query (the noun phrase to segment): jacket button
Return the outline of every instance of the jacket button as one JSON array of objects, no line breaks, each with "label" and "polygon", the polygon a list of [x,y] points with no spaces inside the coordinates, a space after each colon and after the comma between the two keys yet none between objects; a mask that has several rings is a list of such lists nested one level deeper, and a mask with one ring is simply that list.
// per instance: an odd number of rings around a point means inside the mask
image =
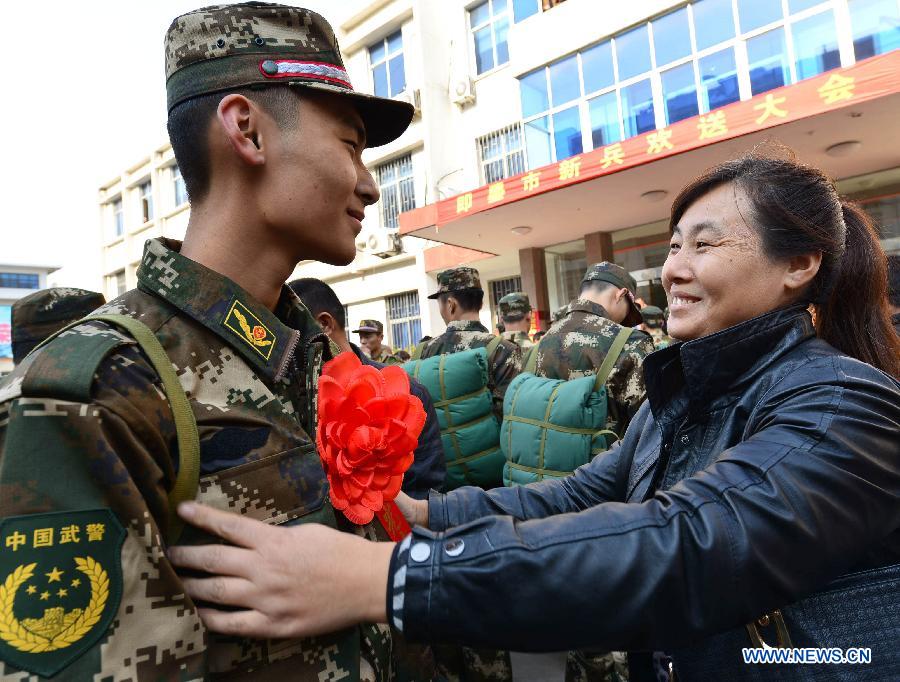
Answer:
[{"label": "jacket button", "polygon": [[688,444],[690,439],[689,438],[687,435],[682,435],[681,438],[681,442],[683,445],[687,445]]},{"label": "jacket button", "polygon": [[410,552],[410,556],[413,561],[421,563],[425,561],[429,558],[431,550],[429,544],[421,542],[412,546]]},{"label": "jacket button", "polygon": [[265,60],[261,66],[263,72],[269,75],[273,75],[277,73],[278,69],[277,65],[274,61],[270,60]]},{"label": "jacket button", "polygon": [[464,540],[457,538],[446,541],[444,549],[447,555],[453,557],[459,556],[464,551],[465,547]]},{"label": "jacket button", "polygon": [[770,619],[768,615],[764,615],[758,619],[757,622],[761,627],[767,627],[770,623]]}]

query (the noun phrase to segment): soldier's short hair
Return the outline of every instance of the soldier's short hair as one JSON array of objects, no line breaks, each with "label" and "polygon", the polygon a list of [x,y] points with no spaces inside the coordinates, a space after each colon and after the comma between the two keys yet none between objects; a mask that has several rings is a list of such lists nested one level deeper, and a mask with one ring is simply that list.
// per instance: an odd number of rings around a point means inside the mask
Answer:
[{"label": "soldier's short hair", "polygon": [[343,305],[332,288],[324,282],[315,278],[300,278],[287,284],[298,296],[314,317],[323,312],[328,312],[334,319],[342,331],[346,328],[346,318]]},{"label": "soldier's short hair", "polygon": [[615,285],[609,282],[598,280],[589,280],[582,282],[580,289],[580,293],[583,294],[588,292],[601,293],[609,288],[618,289]]},{"label": "soldier's short hair", "polygon": [[280,129],[289,129],[298,123],[300,93],[294,88],[276,87],[255,90],[244,88],[194,97],[175,106],[168,116],[167,127],[171,145],[182,176],[189,199],[193,202],[201,201],[209,191],[210,175],[210,157],[207,139],[210,126],[221,100],[229,94],[240,94],[256,103],[271,115]]},{"label": "soldier's short hair", "polygon": [[460,290],[449,292],[443,292],[439,295],[439,299],[442,304],[446,302],[448,298],[452,297],[456,300],[464,312],[477,312],[482,309],[484,293],[483,289],[473,289]]}]

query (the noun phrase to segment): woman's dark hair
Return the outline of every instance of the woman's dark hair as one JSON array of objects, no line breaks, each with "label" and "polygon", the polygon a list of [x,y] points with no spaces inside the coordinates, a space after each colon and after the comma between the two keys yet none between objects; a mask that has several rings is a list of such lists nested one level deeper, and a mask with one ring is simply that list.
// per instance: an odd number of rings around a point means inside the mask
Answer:
[{"label": "woman's dark hair", "polygon": [[859,205],[841,199],[832,181],[820,170],[791,159],[751,153],[740,158],[723,163],[708,170],[682,190],[673,203],[670,224],[672,231],[690,205],[721,184],[732,183],[746,193],[753,210],[752,222],[761,237],[763,250],[770,259],[780,261],[817,251],[822,253],[822,262],[818,273],[805,293],[806,301],[815,305],[815,319],[818,336],[848,355],[870,364],[895,377],[900,376],[900,343],[891,325],[886,305],[887,291],[887,271],[886,258],[871,219]]}]

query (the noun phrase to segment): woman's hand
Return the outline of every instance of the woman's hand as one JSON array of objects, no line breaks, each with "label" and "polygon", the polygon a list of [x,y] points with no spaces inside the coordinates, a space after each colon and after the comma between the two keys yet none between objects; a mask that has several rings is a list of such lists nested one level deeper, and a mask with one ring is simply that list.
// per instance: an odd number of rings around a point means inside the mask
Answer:
[{"label": "woman's hand", "polygon": [[400,491],[395,499],[396,504],[411,527],[417,525],[428,529],[428,504],[427,500],[416,500],[405,493]]},{"label": "woman's hand", "polygon": [[177,511],[187,522],[223,538],[234,545],[179,546],[170,548],[168,556],[176,567],[194,569],[209,573],[211,577],[182,579],[186,592],[194,601],[241,607],[241,611],[222,611],[215,608],[199,608],[199,615],[209,629],[229,635],[269,638],[305,637],[334,631],[359,622],[386,622],[386,595],[390,559],[394,544],[373,542],[317,524],[284,527],[272,526],[237,515],[194,503],[183,503]]}]

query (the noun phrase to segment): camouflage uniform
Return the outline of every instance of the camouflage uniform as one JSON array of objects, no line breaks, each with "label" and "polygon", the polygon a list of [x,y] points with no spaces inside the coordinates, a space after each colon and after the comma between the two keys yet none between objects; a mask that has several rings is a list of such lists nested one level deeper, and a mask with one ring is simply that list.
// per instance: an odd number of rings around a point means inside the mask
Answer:
[{"label": "camouflage uniform", "polygon": [[[181,464],[173,412],[156,370],[132,338],[106,323],[93,321],[76,326],[28,356],[0,386],[0,679],[25,680],[26,674],[70,680],[186,680],[201,679],[384,680],[390,676],[391,635],[386,626],[365,625],[310,639],[254,640],[208,633],[166,556],[170,491]],[[328,340],[296,295],[284,286],[273,313],[230,279],[180,255],[177,241],[149,240],[138,273],[138,287],[99,310],[139,319],[158,339],[186,395],[200,436],[198,501],[272,524],[318,522],[376,540],[376,526],[352,526],[330,505],[326,478],[315,445],[317,383],[323,362],[332,356]],[[322,90],[350,99],[365,125],[369,147],[396,139],[408,125],[414,109],[405,103],[353,92],[332,29],[322,17],[308,10],[264,3],[206,7],[176,18],[165,36],[168,111],[194,97],[244,87],[292,87]],[[185,544],[212,542],[196,529],[185,529],[178,542]]]},{"label": "camouflage uniform", "polygon": [[21,298],[12,305],[12,346],[14,363],[18,364],[39,343],[68,324],[81,318],[105,303],[103,294],[82,289],[60,287],[42,290]]},{"label": "camouflage uniform", "polygon": [[[394,355],[394,351],[388,346],[382,343],[375,354],[370,354],[367,348],[362,351],[372,360],[385,364],[398,364],[402,361]],[[357,334],[374,333],[383,336],[383,325],[380,321],[367,319],[360,322],[360,327],[352,331]]]},{"label": "camouflage uniform", "polygon": [[[385,627],[366,626],[315,639],[283,641],[245,640],[207,633],[164,553],[168,489],[175,475],[178,456],[171,410],[154,370],[130,338],[96,321],[74,327],[31,356],[0,385],[0,517],[109,507],[127,532],[121,550],[122,598],[109,630],[65,668],[66,679],[196,679],[218,672],[253,680],[279,676],[294,679],[387,679],[391,636]],[[375,527],[353,528],[329,504],[326,479],[314,444],[316,382],[322,363],[331,357],[326,337],[294,293],[285,286],[274,314],[258,303],[232,281],[178,254],[179,243],[161,239],[148,241],[138,275],[139,286],[99,310],[135,316],[155,332],[177,372],[197,422],[202,452],[198,501],[274,524],[316,521],[375,538]],[[76,402],[33,389],[31,398],[23,396],[23,377],[40,362],[43,376],[66,373],[81,357],[56,351],[51,367],[41,358],[56,346],[77,348],[80,337],[99,336],[112,338],[113,346],[98,368],[88,402]],[[187,530],[180,543],[205,542]],[[6,664],[2,679],[22,676]]]},{"label": "camouflage uniform", "polygon": [[523,351],[531,348],[535,345],[530,336],[526,332],[522,331],[513,332],[505,331],[500,336],[504,339],[519,346]]}]

